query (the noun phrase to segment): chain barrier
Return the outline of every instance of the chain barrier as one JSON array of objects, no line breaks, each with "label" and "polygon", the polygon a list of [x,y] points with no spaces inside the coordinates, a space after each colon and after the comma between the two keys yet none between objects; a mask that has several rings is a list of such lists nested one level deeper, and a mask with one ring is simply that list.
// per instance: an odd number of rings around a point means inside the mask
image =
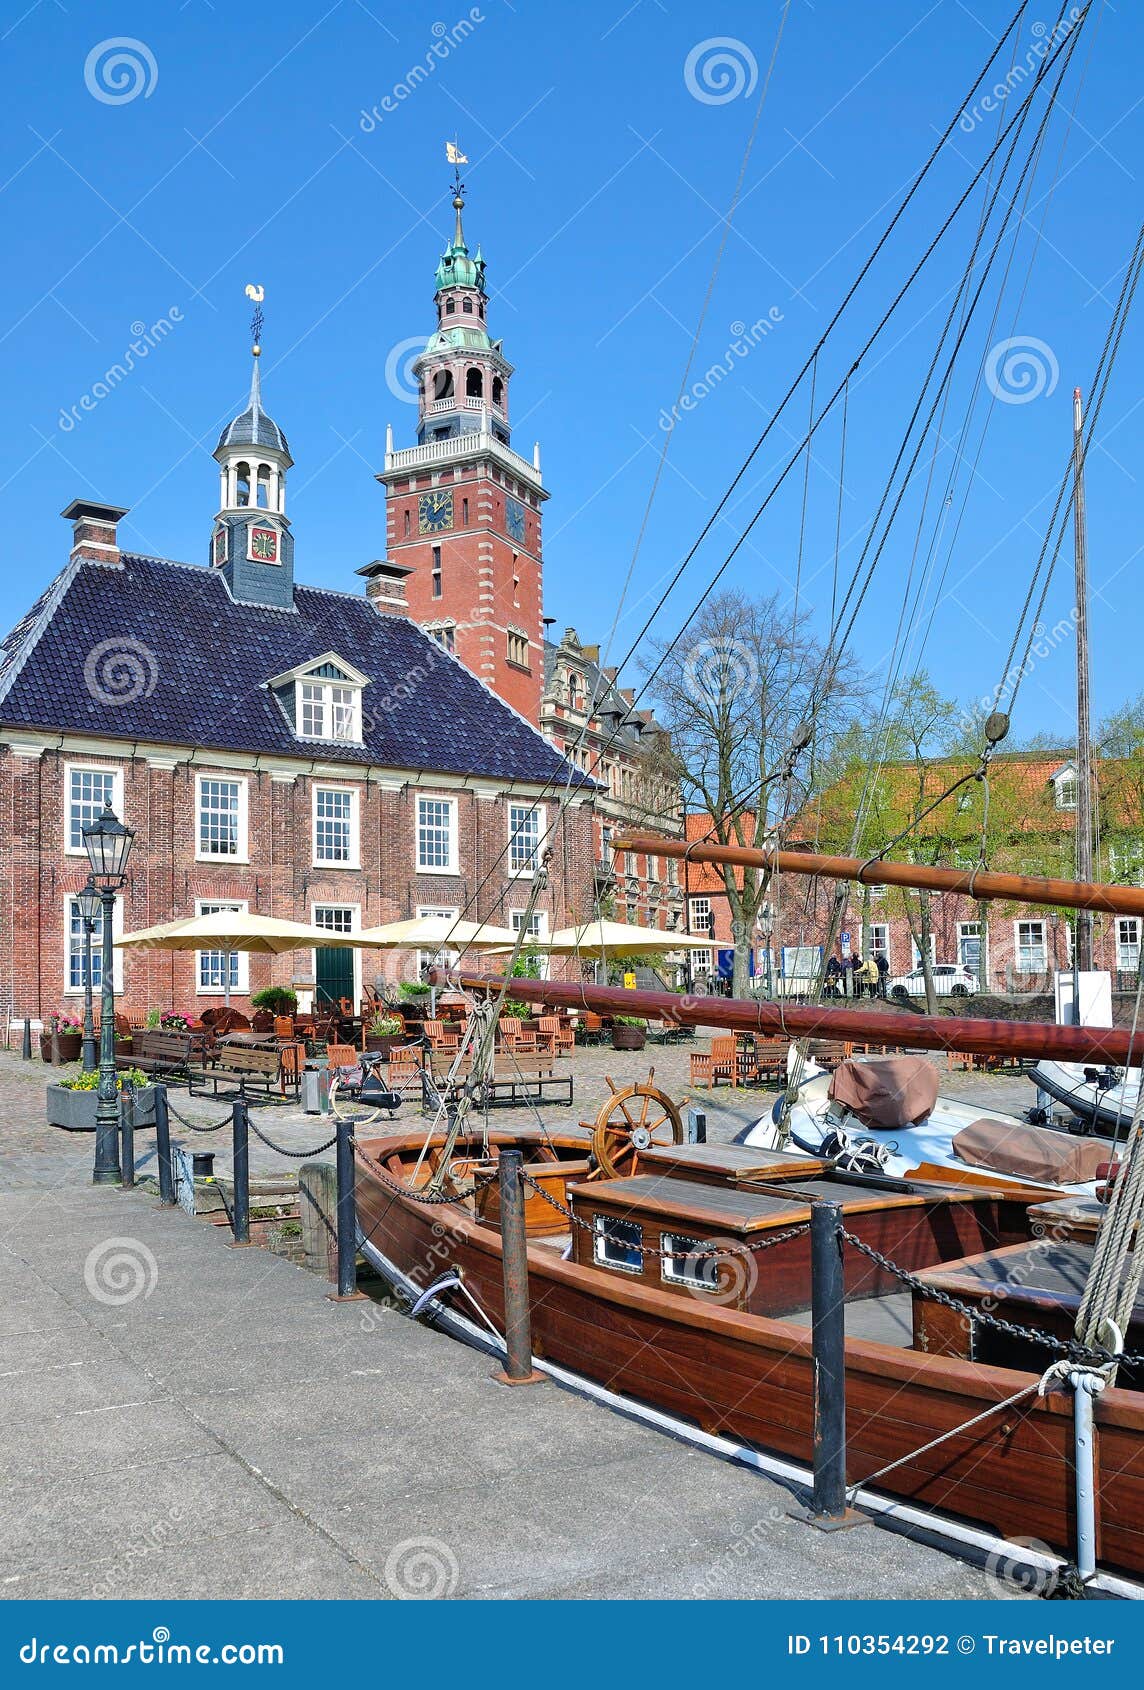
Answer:
[{"label": "chain barrier", "polygon": [[[741,1246],[718,1246],[691,1252],[661,1250],[643,1243],[639,1247],[643,1254],[656,1258],[669,1258],[674,1260],[724,1259],[731,1260],[764,1251],[808,1231],[810,1224],[808,1220],[777,1234],[764,1238],[753,1244]],[[593,1231],[593,1225],[578,1216],[526,1173],[522,1171],[522,1181],[571,1222],[573,1226],[589,1232]]]},{"label": "chain barrier", "polygon": [[498,1174],[475,1180],[472,1186],[464,1190],[459,1190],[454,1194],[422,1192],[395,1179],[355,1142],[353,1146],[355,1157],[368,1168],[375,1177],[390,1190],[417,1203],[428,1206],[441,1206],[459,1203],[470,1196],[474,1196],[498,1182]]},{"label": "chain barrier", "polygon": [[337,1141],[337,1133],[322,1145],[301,1151],[289,1149],[274,1142],[258,1128],[252,1117],[248,1115],[248,1124],[251,1130],[258,1139],[274,1151],[289,1158],[302,1160],[322,1153],[335,1145]]},{"label": "chain barrier", "polygon": [[1144,1361],[1144,1355],[1125,1353],[1116,1356],[1084,1345],[1076,1340],[1062,1340],[1047,1333],[1004,1320],[982,1308],[975,1308],[930,1285],[848,1231],[843,1229],[842,1236],[846,1243],[918,1294],[947,1308],[972,1322],[977,1322],[1008,1336],[1050,1348],[1080,1365],[1105,1368],[1114,1363],[1138,1364]]},{"label": "chain barrier", "polygon": [[218,1131],[231,1124],[233,1116],[230,1112],[218,1122],[208,1125],[194,1123],[181,1114],[172,1104],[168,1095],[168,1116],[190,1131],[204,1134]]}]

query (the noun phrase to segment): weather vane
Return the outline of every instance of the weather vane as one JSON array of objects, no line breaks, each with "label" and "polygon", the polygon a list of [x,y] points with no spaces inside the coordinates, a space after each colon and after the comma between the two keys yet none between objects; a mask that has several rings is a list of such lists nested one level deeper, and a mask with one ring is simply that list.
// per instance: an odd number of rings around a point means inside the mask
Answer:
[{"label": "weather vane", "polygon": [[447,161],[454,166],[454,192],[456,197],[462,197],[465,185],[461,179],[460,166],[469,162],[468,157],[460,150],[459,141],[456,136],[452,142],[446,142],[446,153]]},{"label": "weather vane", "polygon": [[263,286],[255,284],[247,284],[244,291],[247,298],[253,302],[254,309],[251,321],[251,332],[253,344],[252,349],[256,356],[260,353],[263,324],[262,304],[265,297],[265,290]]}]

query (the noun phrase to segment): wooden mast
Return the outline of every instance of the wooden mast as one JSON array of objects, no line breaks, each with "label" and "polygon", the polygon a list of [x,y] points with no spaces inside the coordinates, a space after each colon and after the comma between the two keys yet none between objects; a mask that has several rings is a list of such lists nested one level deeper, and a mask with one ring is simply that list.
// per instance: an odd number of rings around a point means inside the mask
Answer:
[{"label": "wooden mast", "polygon": [[1028,876],[985,869],[966,871],[873,859],[827,856],[801,851],[760,849],[712,843],[687,844],[654,836],[628,835],[612,842],[614,852],[646,852],[698,862],[727,863],[870,885],[885,885],[964,893],[981,902],[996,899],[1144,917],[1144,888]]},{"label": "wooden mast", "polygon": [[[867,1008],[837,1008],[639,990],[515,977],[509,984],[513,996],[527,1002],[610,1015],[626,1014],[678,1024],[797,1039],[817,1036],[829,1039],[870,1042],[906,1048],[1103,1064],[1140,1066],[1144,1057],[1144,1035],[1134,1041],[1130,1030],[942,1016],[933,1017]],[[468,990],[498,992],[505,983],[503,977],[433,969],[429,979],[436,984],[454,983]]]},{"label": "wooden mast", "polygon": [[[1076,817],[1076,880],[1091,883],[1093,874],[1093,841],[1089,648],[1088,641],[1087,534],[1084,473],[1083,418],[1081,389],[1074,389],[1074,524],[1076,627],[1077,736]],[[1079,906],[1076,920],[1073,965],[1076,972],[1093,969],[1093,925],[1091,908]],[[1074,1003],[1079,1010],[1079,993],[1074,990]]]}]

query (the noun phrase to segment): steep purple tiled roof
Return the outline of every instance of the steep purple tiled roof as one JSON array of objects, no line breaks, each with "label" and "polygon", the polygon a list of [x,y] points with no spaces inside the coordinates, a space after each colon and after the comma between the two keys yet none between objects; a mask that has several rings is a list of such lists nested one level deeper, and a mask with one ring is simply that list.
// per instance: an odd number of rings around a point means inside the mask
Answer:
[{"label": "steep purple tiled roof", "polygon": [[[190,747],[292,756],[535,783],[593,784],[568,765],[536,731],[415,625],[403,618],[378,614],[362,597],[295,585],[293,611],[234,602],[217,570],[126,554],[119,569],[86,561],[69,564],[7,638],[0,659],[0,724]],[[298,739],[266,681],[332,651],[370,678],[363,692],[363,745]]]}]

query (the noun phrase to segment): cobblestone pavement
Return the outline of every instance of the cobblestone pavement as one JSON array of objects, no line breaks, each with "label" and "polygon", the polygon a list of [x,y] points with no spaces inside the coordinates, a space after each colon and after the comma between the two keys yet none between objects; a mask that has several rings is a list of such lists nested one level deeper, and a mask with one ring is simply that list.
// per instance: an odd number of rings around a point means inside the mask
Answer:
[{"label": "cobblestone pavement", "polygon": [[[546,1103],[540,1112],[550,1126],[592,1120],[608,1093],[608,1076],[620,1086],[645,1079],[654,1068],[655,1083],[670,1093],[684,1111],[689,1104],[706,1111],[708,1138],[725,1142],[770,1110],[776,1094],[772,1088],[692,1088],[689,1083],[690,1051],[708,1048],[706,1038],[648,1049],[641,1053],[616,1052],[609,1048],[580,1048],[557,1064],[557,1072],[573,1074],[575,1102],[570,1106]],[[89,1169],[94,1149],[92,1134],[67,1132],[45,1124],[45,1085],[62,1072],[10,1052],[0,1052],[0,1166],[6,1188],[68,1184]],[[257,1139],[257,1129],[292,1152],[321,1145],[333,1133],[330,1119],[306,1114],[292,1103],[257,1106],[251,1111],[256,1132],[251,1145],[251,1167],[255,1176],[297,1171],[298,1159],[281,1155]],[[1018,1114],[1034,1101],[1033,1087],[1019,1075],[985,1075],[945,1069],[944,1059],[938,1059],[943,1094],[976,1103],[984,1110]],[[184,1086],[170,1088],[171,1109],[199,1127],[230,1118],[226,1098],[189,1097]],[[173,1142],[217,1152],[216,1171],[226,1173],[230,1163],[230,1134],[225,1126],[214,1136],[190,1131],[177,1119],[172,1119]],[[153,1171],[154,1134],[142,1129],[136,1140],[140,1175]],[[497,1110],[492,1118],[498,1123],[536,1121],[535,1112],[523,1107]],[[415,1103],[409,1102],[397,1117],[398,1122],[422,1119]]]}]

